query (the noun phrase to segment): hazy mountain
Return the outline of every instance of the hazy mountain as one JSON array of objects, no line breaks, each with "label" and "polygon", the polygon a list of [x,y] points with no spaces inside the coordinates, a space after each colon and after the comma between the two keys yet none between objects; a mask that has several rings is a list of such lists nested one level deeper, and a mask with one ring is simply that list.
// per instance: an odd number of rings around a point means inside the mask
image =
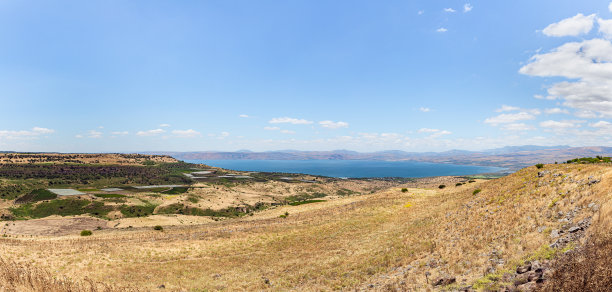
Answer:
[{"label": "hazy mountain", "polygon": [[472,165],[499,166],[514,169],[538,163],[549,163],[560,162],[579,157],[602,155],[603,156],[612,156],[612,147],[595,146],[591,147],[545,146],[527,145],[523,146],[510,146],[501,148],[479,151],[453,150],[442,152],[430,152],[422,153],[393,150],[364,153],[347,150],[321,151],[308,151],[290,150],[259,152],[242,151],[238,152],[221,152],[217,151],[197,152],[147,152],[147,154],[160,154],[169,155],[181,160],[375,160],[398,161],[404,160]]}]

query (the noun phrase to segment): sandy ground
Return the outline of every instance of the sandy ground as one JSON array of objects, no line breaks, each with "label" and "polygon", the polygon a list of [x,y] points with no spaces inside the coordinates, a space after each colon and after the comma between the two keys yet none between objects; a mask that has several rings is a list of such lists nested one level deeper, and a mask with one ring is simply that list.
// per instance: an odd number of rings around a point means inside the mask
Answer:
[{"label": "sandy ground", "polygon": [[100,219],[87,216],[71,217],[66,217],[53,216],[43,219],[36,219],[24,221],[5,221],[0,227],[0,234],[15,235],[33,235],[52,236],[77,234],[82,230],[91,230],[108,228],[107,221]]}]

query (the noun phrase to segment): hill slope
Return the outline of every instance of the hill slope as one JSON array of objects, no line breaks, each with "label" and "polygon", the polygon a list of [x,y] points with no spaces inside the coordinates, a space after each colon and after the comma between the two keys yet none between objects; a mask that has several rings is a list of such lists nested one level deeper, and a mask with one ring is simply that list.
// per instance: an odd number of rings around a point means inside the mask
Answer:
[{"label": "hill slope", "polygon": [[[459,288],[471,285],[475,289],[493,289],[516,283],[523,285],[546,285],[554,263],[547,261],[559,252],[572,250],[586,241],[598,238],[612,231],[612,208],[609,191],[612,184],[612,167],[608,165],[546,165],[543,170],[530,167],[503,178],[448,187],[442,190],[409,188],[406,192],[394,188],[368,195],[346,197],[325,202],[293,206],[281,206],[257,213],[253,216],[186,227],[166,226],[163,232],[142,228],[94,232],[93,236],[84,238],[79,236],[0,238],[0,253],[6,258],[22,263],[29,263],[78,279],[85,277],[95,280],[142,287],[146,290],[154,290],[162,284],[166,290],[270,290],[281,291],[290,289],[312,291],[345,289],[382,290],[423,290],[439,281],[442,286]],[[521,275],[514,272],[526,260],[538,260],[538,264],[547,267],[544,284],[520,283]]]}]

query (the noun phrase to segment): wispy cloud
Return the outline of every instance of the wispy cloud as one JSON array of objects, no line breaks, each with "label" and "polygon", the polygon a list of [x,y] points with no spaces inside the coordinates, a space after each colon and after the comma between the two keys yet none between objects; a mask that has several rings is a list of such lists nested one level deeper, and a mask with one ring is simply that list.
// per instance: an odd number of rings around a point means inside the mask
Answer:
[{"label": "wispy cloud", "polygon": [[92,138],[101,138],[103,134],[102,132],[94,130],[89,130],[87,133],[87,137]]},{"label": "wispy cloud", "polygon": [[287,117],[282,117],[278,118],[274,118],[269,121],[269,123],[276,124],[282,123],[286,123],[298,125],[313,124],[313,123],[314,122],[303,119],[299,119]]},{"label": "wispy cloud", "polygon": [[419,111],[424,112],[430,112],[431,110],[430,108],[426,107],[421,107],[420,106]]},{"label": "wispy cloud", "polygon": [[249,118],[249,115],[244,114],[240,114],[239,117],[242,118]]},{"label": "wispy cloud", "polygon": [[483,122],[489,124],[490,124],[494,126],[501,124],[513,123],[518,121],[525,120],[531,120],[535,119],[535,115],[525,112],[517,112],[519,113],[505,114],[501,114],[497,116],[489,118],[488,118]]},{"label": "wispy cloud", "polygon": [[463,10],[464,13],[469,12],[473,9],[473,7],[470,3],[466,3],[465,5],[464,3]]},{"label": "wispy cloud", "polygon": [[444,8],[444,12],[452,13],[456,12],[456,10],[452,8]]},{"label": "wispy cloud", "polygon": [[130,133],[127,131],[115,131],[110,133],[113,135],[127,135]]},{"label": "wispy cloud", "polygon": [[55,130],[46,128],[38,127],[34,127],[30,130],[22,130],[18,131],[12,130],[0,130],[0,139],[14,140],[19,139],[30,139],[38,137],[42,135],[51,134],[55,132]]},{"label": "wispy cloud", "polygon": [[163,123],[165,124],[160,124],[159,127],[169,127],[172,125],[168,124]]},{"label": "wispy cloud", "polygon": [[185,130],[173,130],[172,133],[173,134],[178,137],[189,138],[200,136],[201,136],[201,133],[192,129],[189,129]]},{"label": "wispy cloud", "polygon": [[440,29],[439,27],[436,31],[440,33],[443,33],[448,31],[446,28],[442,27]]},{"label": "wispy cloud", "polygon": [[165,130],[161,129],[154,129],[150,130],[144,131],[139,131],[135,134],[138,136],[153,136],[161,134],[166,132]]},{"label": "wispy cloud", "polygon": [[346,128],[350,125],[349,124],[345,122],[340,121],[336,122],[328,120],[324,121],[320,121],[319,123],[322,127],[331,129]]}]

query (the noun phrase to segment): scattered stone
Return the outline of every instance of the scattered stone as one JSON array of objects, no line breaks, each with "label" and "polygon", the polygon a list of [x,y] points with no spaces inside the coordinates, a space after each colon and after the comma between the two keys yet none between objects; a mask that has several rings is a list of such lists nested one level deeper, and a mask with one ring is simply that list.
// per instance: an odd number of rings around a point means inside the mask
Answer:
[{"label": "scattered stone", "polygon": [[527,272],[531,270],[531,263],[527,262],[525,265],[517,267],[517,269],[516,271],[518,274],[522,274]]},{"label": "scattered stone", "polygon": [[514,279],[513,283],[515,286],[519,286],[528,282],[528,275],[526,274],[518,274]]},{"label": "scattered stone", "polygon": [[456,278],[454,277],[442,277],[433,283],[433,286],[444,286],[452,284],[456,282]]},{"label": "scattered stone", "polygon": [[582,227],[578,226],[574,226],[568,229],[570,230],[568,230],[570,233],[574,233],[580,230],[582,230]]},{"label": "scattered stone", "polygon": [[527,283],[517,286],[518,291],[524,292],[528,292],[535,291],[537,287],[537,284],[533,282],[528,282],[530,283]]},{"label": "scattered stone", "polygon": [[537,173],[538,177],[543,177],[550,172],[548,171],[541,171]]},{"label": "scattered stone", "polygon": [[161,289],[165,289],[165,285],[163,284],[161,285],[160,285],[156,288]]}]

